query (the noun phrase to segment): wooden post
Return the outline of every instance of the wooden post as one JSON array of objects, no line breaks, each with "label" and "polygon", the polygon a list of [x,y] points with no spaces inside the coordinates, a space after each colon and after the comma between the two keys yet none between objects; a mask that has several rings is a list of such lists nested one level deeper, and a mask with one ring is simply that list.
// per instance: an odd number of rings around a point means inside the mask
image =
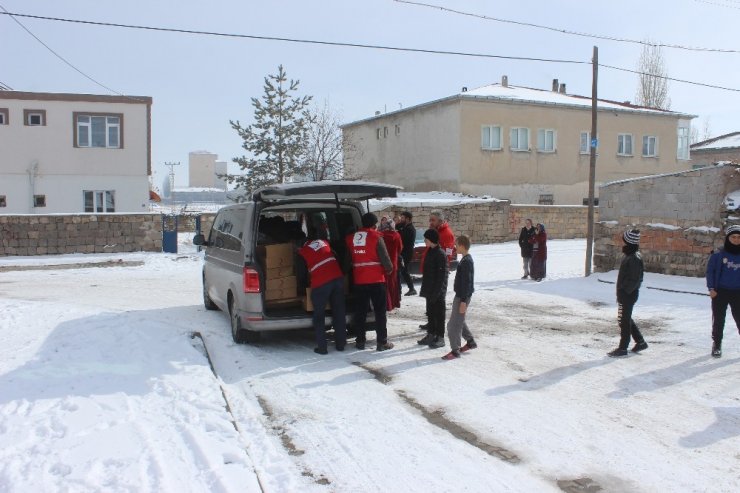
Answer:
[{"label": "wooden post", "polygon": [[598,46],[593,46],[592,73],[592,91],[591,130],[589,180],[587,241],[587,245],[585,267],[585,277],[590,276],[592,268],[592,260],[594,237],[594,208],[596,157],[598,141],[597,136],[597,92],[598,70]]}]

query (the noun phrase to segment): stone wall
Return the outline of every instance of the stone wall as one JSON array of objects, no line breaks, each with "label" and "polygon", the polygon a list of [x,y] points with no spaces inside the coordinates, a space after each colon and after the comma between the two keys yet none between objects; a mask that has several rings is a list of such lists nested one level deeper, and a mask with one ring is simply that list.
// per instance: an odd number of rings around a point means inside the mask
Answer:
[{"label": "stone wall", "polygon": [[386,215],[394,216],[405,210],[409,210],[414,215],[414,223],[417,228],[427,227],[430,212],[435,209],[442,210],[456,235],[464,234],[470,237],[473,243],[484,244],[517,240],[522,226],[528,217],[535,223],[544,223],[549,239],[585,238],[587,234],[587,216],[588,208],[584,206],[559,206],[513,205],[506,201],[488,201],[484,202],[469,202],[453,205],[441,205],[437,204],[409,206],[400,206],[390,205],[374,212],[379,216]]},{"label": "stone wall", "polygon": [[608,184],[600,187],[600,220],[595,229],[594,262],[596,271],[607,271],[616,268],[621,257],[622,235],[625,229],[633,227],[641,230],[641,250],[646,270],[652,272],[700,277],[704,275],[708,254],[724,241],[723,231],[729,223],[736,222],[736,218],[726,211],[723,201],[728,192],[740,189],[740,173],[736,166],[717,166],[667,175],[658,175]]},{"label": "stone wall", "polygon": [[25,256],[55,254],[86,253],[109,253],[144,251],[162,252],[162,216],[158,214],[79,214],[77,215],[40,215],[0,216],[0,256]]}]

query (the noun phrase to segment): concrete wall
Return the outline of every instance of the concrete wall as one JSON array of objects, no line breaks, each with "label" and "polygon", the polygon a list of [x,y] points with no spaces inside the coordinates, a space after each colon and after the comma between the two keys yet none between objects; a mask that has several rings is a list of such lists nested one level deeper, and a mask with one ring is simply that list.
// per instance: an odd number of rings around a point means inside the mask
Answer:
[{"label": "concrete wall", "polygon": [[641,179],[609,184],[601,188],[600,219],[595,231],[594,262],[597,271],[607,271],[616,268],[621,258],[622,234],[629,226],[641,229],[641,249],[646,271],[680,275],[704,276],[708,254],[716,247],[721,246],[724,240],[723,231],[728,224],[735,222],[736,218],[727,212],[723,204],[724,197],[730,192],[740,189],[740,173],[736,166],[720,166],[667,175],[646,177]]},{"label": "concrete wall", "polygon": [[[39,214],[84,212],[83,190],[107,190],[115,192],[116,212],[142,212],[148,209],[151,144],[150,127],[151,98],[0,91],[0,108],[8,109],[9,119],[8,125],[0,125],[0,195],[6,196],[6,207],[0,210],[3,214]],[[120,148],[100,148],[78,147],[75,138],[75,113],[121,115]],[[24,110],[39,110],[45,112],[45,124],[40,126],[24,125]],[[46,195],[46,207],[33,208],[33,195]]]},{"label": "concrete wall", "polygon": [[55,254],[86,253],[108,253],[144,251],[162,252],[162,216],[157,214],[81,214],[79,215],[0,215],[0,256],[25,256]]},{"label": "concrete wall", "polygon": [[429,215],[433,209],[442,209],[455,235],[465,234],[470,237],[472,242],[478,244],[485,244],[517,240],[526,219],[530,218],[536,223],[544,223],[550,239],[585,238],[587,233],[587,206],[529,206],[513,205],[504,200],[476,203],[466,203],[449,206],[442,206],[434,204],[413,206],[390,206],[375,212],[379,217],[383,215],[395,216],[406,210],[413,212],[415,228],[427,228]]},{"label": "concrete wall", "polygon": [[692,166],[697,166],[702,165],[709,166],[716,162],[729,161],[737,164],[740,163],[740,148],[725,148],[723,149],[714,149],[698,150],[692,151],[691,157],[692,159]]}]

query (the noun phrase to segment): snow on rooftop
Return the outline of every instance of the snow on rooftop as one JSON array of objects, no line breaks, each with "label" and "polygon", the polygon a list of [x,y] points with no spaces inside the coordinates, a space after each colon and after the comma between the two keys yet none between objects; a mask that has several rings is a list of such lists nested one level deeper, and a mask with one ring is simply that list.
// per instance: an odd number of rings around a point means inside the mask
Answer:
[{"label": "snow on rooftop", "polygon": [[740,132],[735,132],[697,143],[691,146],[691,151],[728,148],[740,148]]},{"label": "snow on rooftop", "polygon": [[[591,108],[591,99],[588,97],[566,94],[549,90],[545,90],[513,86],[506,86],[496,83],[460,93],[460,96],[467,98],[488,98],[505,100],[585,107]],[[611,109],[623,111],[633,111],[660,114],[680,114],[658,109],[636,106],[629,103],[620,103],[603,100],[599,100],[597,104],[599,109]]]},{"label": "snow on rooftop", "polygon": [[369,207],[371,211],[376,211],[383,210],[391,206],[415,207],[432,206],[449,206],[458,205],[466,203],[474,203],[497,202],[502,200],[487,196],[474,196],[458,193],[435,191],[430,192],[399,192],[397,197],[390,198],[374,199],[369,201]]}]

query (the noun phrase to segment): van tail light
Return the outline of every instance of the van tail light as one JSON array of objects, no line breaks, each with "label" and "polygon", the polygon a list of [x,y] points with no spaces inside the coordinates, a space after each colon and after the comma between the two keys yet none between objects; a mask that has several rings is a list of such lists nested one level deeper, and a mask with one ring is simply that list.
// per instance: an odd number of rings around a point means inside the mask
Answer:
[{"label": "van tail light", "polygon": [[260,286],[259,273],[255,270],[251,268],[245,266],[243,269],[243,288],[245,293],[260,293]]}]

